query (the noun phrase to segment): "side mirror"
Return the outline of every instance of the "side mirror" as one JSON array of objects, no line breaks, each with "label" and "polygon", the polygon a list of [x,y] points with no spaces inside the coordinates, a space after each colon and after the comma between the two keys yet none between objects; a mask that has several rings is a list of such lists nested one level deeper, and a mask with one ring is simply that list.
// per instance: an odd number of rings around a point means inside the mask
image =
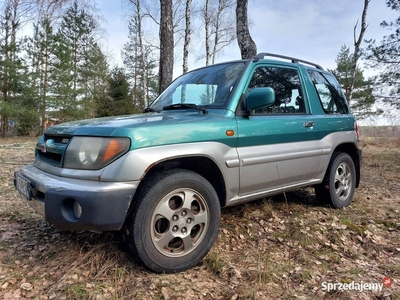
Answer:
[{"label": "side mirror", "polygon": [[249,91],[249,92],[246,96],[246,106],[247,110],[251,110],[258,109],[263,107],[267,107],[275,103],[275,93],[273,88],[269,87],[263,87],[261,88],[255,88]]}]

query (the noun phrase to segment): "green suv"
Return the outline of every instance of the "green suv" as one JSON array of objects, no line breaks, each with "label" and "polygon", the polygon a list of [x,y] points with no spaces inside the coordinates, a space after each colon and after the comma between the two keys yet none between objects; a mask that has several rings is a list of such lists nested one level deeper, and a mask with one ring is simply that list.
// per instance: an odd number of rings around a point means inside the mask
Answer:
[{"label": "green suv", "polygon": [[[193,267],[209,252],[219,232],[221,208],[308,186],[314,186],[317,199],[335,208],[342,208],[350,204],[360,180],[361,153],[357,126],[340,86],[332,74],[323,70],[319,65],[290,57],[266,53],[260,53],[252,59],[222,63],[191,71],[176,79],[142,114],[85,120],[56,125],[47,129],[37,142],[34,162],[15,173],[15,186],[25,200],[51,224],[64,229],[96,231],[120,231],[137,261],[155,272],[178,272]],[[266,55],[275,59],[265,59]]]}]

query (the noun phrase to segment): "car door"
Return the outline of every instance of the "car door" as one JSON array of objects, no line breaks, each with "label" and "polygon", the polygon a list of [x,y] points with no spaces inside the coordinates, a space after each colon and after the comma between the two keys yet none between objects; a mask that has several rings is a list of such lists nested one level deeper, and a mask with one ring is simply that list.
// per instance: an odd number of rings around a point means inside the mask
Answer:
[{"label": "car door", "polygon": [[247,86],[247,90],[260,87],[269,87],[273,88],[275,95],[274,105],[251,111],[249,117],[238,117],[237,121],[239,134],[237,150],[240,162],[240,186],[239,195],[244,195],[290,187],[303,186],[312,180],[318,170],[320,156],[318,127],[313,116],[310,112],[307,99],[303,89],[298,68],[276,65],[260,65],[254,68],[253,75]]}]

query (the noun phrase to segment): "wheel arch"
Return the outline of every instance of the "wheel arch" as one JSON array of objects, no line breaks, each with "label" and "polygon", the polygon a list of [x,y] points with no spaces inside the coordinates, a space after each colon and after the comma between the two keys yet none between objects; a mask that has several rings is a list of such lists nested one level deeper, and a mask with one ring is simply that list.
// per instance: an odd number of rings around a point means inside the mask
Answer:
[{"label": "wheel arch", "polygon": [[203,156],[192,156],[188,157],[179,157],[161,161],[154,164],[149,167],[146,171],[144,175],[138,188],[138,193],[141,187],[147,179],[160,173],[164,172],[168,170],[177,168],[182,169],[190,170],[197,173],[202,176],[211,183],[217,194],[221,207],[224,207],[226,203],[226,187],[224,178],[222,173],[220,169],[216,163],[211,159],[207,157]]}]

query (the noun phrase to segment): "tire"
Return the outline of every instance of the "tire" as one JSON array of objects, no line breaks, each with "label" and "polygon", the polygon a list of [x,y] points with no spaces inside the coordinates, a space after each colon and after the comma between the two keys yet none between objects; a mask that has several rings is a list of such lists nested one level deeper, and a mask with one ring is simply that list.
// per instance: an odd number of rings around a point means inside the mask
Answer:
[{"label": "tire", "polygon": [[220,205],[217,194],[211,184],[203,177],[192,171],[180,169],[174,169],[149,178],[141,189],[128,218],[125,231],[125,239],[134,257],[140,264],[157,273],[173,273],[186,270],[196,265],[207,254],[214,243],[218,234],[221,214]]},{"label": "tire", "polygon": [[315,187],[315,191],[317,199],[320,203],[331,205],[334,208],[342,208],[348,206],[352,201],[354,195],[356,183],[356,171],[354,163],[351,157],[347,153],[339,152],[335,152],[332,157],[323,182]]}]

